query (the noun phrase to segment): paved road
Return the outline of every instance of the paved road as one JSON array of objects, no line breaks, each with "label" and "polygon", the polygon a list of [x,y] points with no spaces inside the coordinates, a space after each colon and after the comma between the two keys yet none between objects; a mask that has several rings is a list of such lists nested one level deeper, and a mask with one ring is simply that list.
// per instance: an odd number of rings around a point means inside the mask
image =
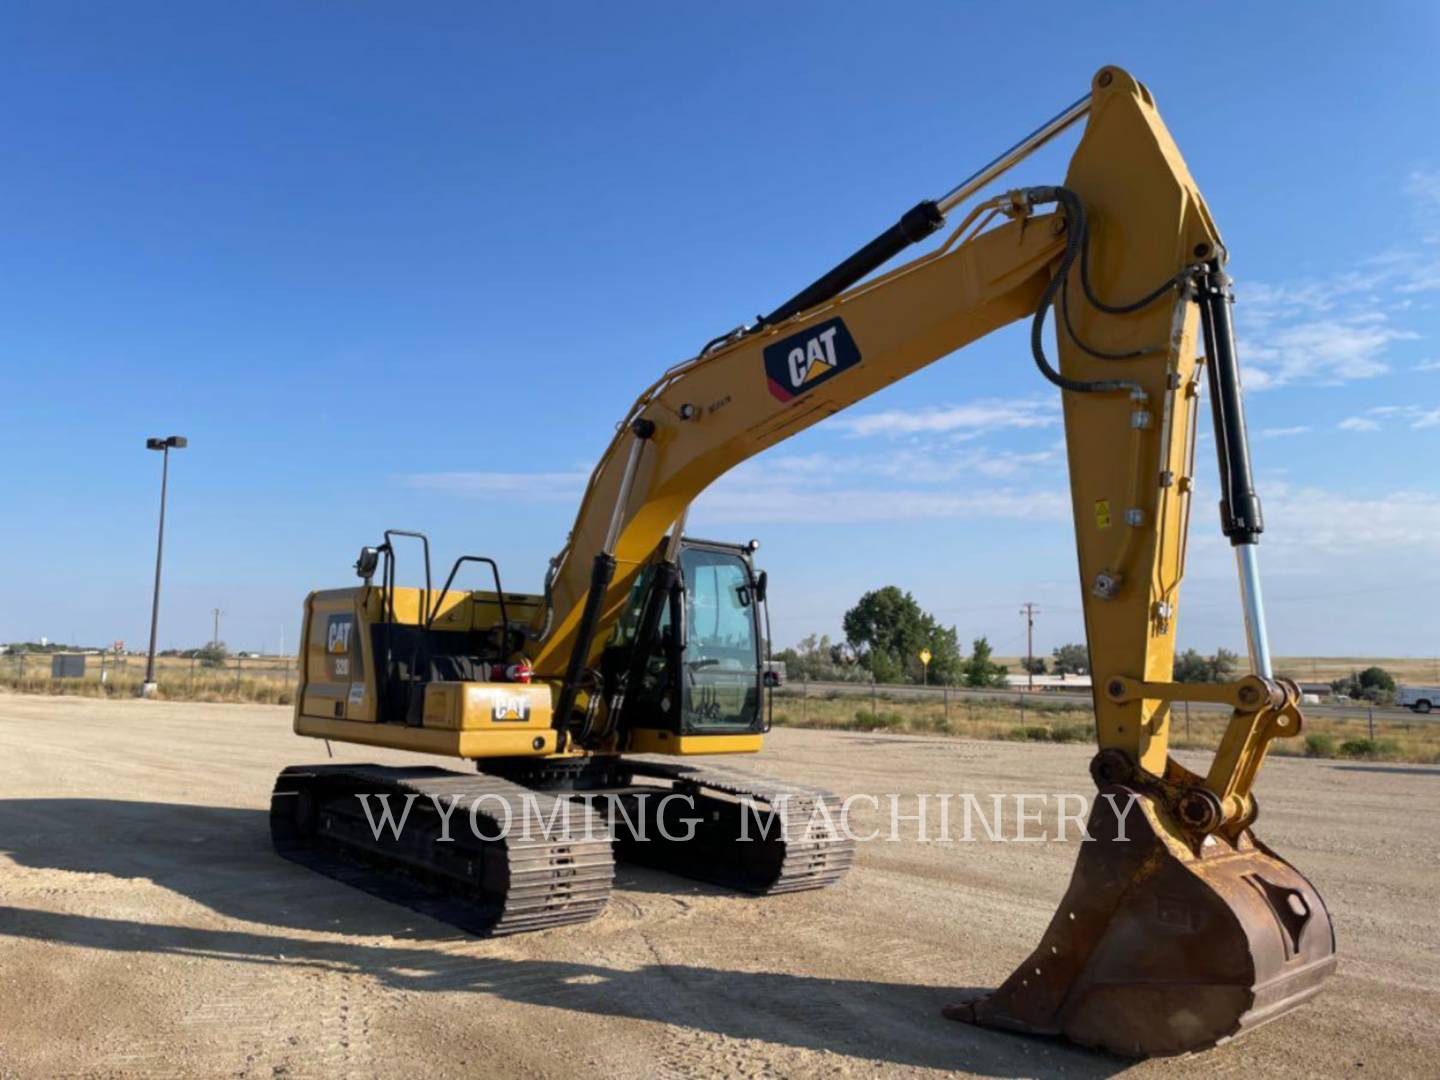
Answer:
[{"label": "paved road", "polygon": [[[965,688],[949,688],[951,699],[1014,703],[1019,700],[1058,701],[1086,705],[1090,705],[1091,695],[1089,689],[1073,691],[1049,690],[1030,693],[1017,690],[992,690]],[[797,697],[806,691],[813,694],[832,693],[852,694],[860,699],[871,694],[870,684],[813,681],[808,684],[792,679],[777,693],[777,700],[789,697]],[[1323,704],[1302,706],[1305,716],[1327,717],[1359,723],[1367,721],[1371,711],[1364,706]],[[945,688],[885,683],[877,688],[881,699],[887,696],[919,700],[939,700],[946,692]],[[1440,713],[1419,716],[1407,708],[1376,706],[1373,711],[1376,722],[1440,722]],[[1226,706],[1193,702],[1189,707],[1196,712],[1230,712]]]},{"label": "paved road", "polygon": [[[628,869],[606,914],[590,926],[483,942],[275,858],[268,845],[265,808],[272,778],[283,764],[325,759],[323,746],[293,737],[285,708],[0,696],[0,1076],[796,1076],[960,1075],[1104,1077],[1130,1069],[1127,1063],[1067,1046],[953,1025],[937,1015],[959,988],[996,985],[1035,943],[1069,878],[1076,843],[867,843],[850,878],[826,892],[758,900]],[[1262,779],[1263,835],[1314,879],[1336,915],[1342,968],[1314,1005],[1202,1057],[1136,1066],[1135,1076],[1433,1076],[1440,1056],[1440,937],[1434,930],[1440,839],[1427,823],[1440,795],[1440,769],[1273,760]],[[1089,748],[787,730],[772,734],[754,769],[848,792],[1086,792]],[[365,751],[365,759],[416,760]],[[337,759],[362,756],[337,745]]]}]

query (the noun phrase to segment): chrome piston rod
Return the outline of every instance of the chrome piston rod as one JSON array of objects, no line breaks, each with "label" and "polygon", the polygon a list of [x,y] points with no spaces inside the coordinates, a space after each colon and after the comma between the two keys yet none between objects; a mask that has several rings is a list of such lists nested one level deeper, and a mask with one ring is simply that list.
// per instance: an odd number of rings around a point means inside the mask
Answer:
[{"label": "chrome piston rod", "polygon": [[1088,114],[1092,103],[1092,96],[1088,94],[1075,102],[977,171],[935,202],[942,215],[946,213],[1056,137]]},{"label": "chrome piston rod", "polygon": [[1258,546],[1252,542],[1235,546],[1242,605],[1244,614],[1248,651],[1253,673],[1266,678],[1273,678],[1273,673],[1258,562]]}]

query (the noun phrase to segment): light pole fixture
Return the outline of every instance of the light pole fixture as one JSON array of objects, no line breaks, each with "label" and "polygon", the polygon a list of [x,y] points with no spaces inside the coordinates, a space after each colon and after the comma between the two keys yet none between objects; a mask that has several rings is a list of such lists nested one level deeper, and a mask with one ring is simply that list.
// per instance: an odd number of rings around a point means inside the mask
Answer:
[{"label": "light pole fixture", "polygon": [[157,690],[155,675],[155,661],[164,531],[166,496],[168,481],[168,455],[171,448],[178,449],[188,446],[188,440],[184,437],[172,435],[167,437],[152,437],[146,439],[146,449],[162,452],[162,479],[156,561],[149,645],[145,678],[141,690],[142,697],[153,697]]}]

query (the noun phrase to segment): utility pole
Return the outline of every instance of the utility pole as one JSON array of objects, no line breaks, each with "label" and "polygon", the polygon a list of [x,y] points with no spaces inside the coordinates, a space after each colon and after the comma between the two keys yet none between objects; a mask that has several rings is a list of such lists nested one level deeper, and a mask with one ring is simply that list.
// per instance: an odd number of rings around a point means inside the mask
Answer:
[{"label": "utility pole", "polygon": [[212,612],[214,621],[213,626],[213,634],[212,641],[216,643],[220,642],[220,618],[222,611],[218,607],[211,610]]},{"label": "utility pole", "polygon": [[189,444],[186,438],[172,435],[168,437],[152,437],[146,439],[146,449],[162,451],[162,480],[157,547],[156,567],[152,603],[152,614],[146,672],[141,691],[142,697],[153,697],[157,691],[155,676],[155,659],[163,548],[165,512],[168,481],[168,450],[183,448]]},{"label": "utility pole", "polygon": [[1019,613],[1026,617],[1027,625],[1027,687],[1031,692],[1034,688],[1033,680],[1034,676],[1033,636],[1034,616],[1040,612],[1032,602],[1026,602]]}]

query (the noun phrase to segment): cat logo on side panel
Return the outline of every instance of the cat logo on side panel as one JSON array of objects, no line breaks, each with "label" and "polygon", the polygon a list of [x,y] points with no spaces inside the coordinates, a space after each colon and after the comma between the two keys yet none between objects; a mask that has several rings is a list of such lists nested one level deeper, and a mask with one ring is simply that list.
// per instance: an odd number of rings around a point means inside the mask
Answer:
[{"label": "cat logo on side panel", "polygon": [[348,654],[350,645],[354,622],[350,614],[328,616],[326,650],[331,656]]}]

